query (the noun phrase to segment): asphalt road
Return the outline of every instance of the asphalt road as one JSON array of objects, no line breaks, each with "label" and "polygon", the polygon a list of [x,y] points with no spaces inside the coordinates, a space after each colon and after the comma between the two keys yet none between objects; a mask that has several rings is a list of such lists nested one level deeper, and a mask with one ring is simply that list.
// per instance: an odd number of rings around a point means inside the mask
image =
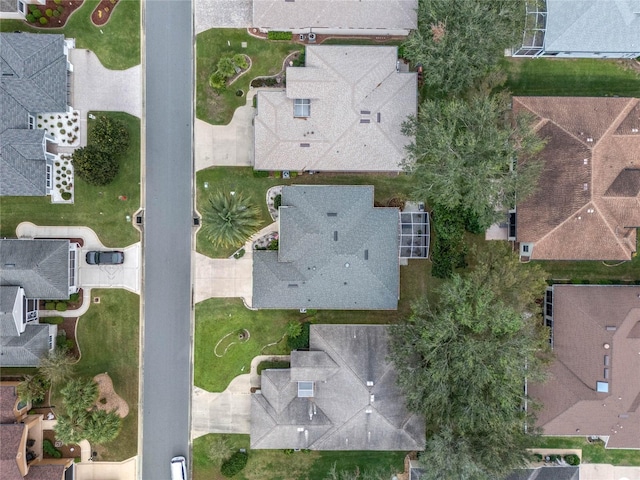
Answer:
[{"label": "asphalt road", "polygon": [[190,0],[146,0],[143,4],[146,64],[145,69],[146,167],[144,227],[144,277],[143,294],[144,322],[142,410],[142,454],[140,478],[144,480],[170,479],[170,459],[181,454],[190,459],[190,408],[192,384],[191,359],[192,310],[191,305],[191,246],[193,203],[192,197],[193,91],[193,35],[192,6]]}]

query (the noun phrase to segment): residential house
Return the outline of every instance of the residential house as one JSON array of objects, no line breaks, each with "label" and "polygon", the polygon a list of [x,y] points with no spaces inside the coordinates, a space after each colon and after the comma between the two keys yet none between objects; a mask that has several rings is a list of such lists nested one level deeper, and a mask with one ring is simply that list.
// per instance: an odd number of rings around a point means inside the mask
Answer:
[{"label": "residential house", "polygon": [[514,56],[535,57],[598,58],[634,58],[640,56],[640,9],[637,0],[547,0],[543,2],[537,1],[527,1],[526,23],[522,46],[515,50]]},{"label": "residential house", "polygon": [[17,395],[16,388],[18,382],[0,382],[0,471],[3,480],[73,480],[75,476],[75,466],[72,458],[48,459],[43,459],[43,414],[27,415],[28,410],[32,407],[29,403],[20,400]]},{"label": "residential house", "polygon": [[408,35],[411,30],[417,28],[417,0],[376,0],[363,2],[359,0],[253,0],[253,26],[262,30],[289,31],[299,34],[370,35]]},{"label": "residential house", "polygon": [[398,208],[374,207],[374,188],[370,186],[323,186],[296,185],[283,187],[278,219],[279,245],[278,251],[256,250],[253,254],[253,307],[287,309],[396,309],[399,296],[399,212]]},{"label": "residential house", "polygon": [[69,77],[72,67],[68,60],[68,51],[73,45],[73,40],[65,40],[64,35],[20,33],[0,33],[0,196],[42,196],[50,194],[53,184],[52,174],[56,156],[53,150],[53,137],[36,127],[38,113],[69,112]]},{"label": "residential house", "polygon": [[[580,480],[580,474],[579,467],[575,466],[544,466],[544,467],[524,469],[519,469],[515,470],[508,475],[505,480]],[[421,480],[426,477],[428,467],[416,460],[410,460],[409,475],[409,480]]]},{"label": "residential house", "polygon": [[64,300],[77,291],[77,272],[76,259],[79,246],[67,240],[0,239],[0,353],[2,366],[26,367],[38,365],[40,359],[55,347],[57,325],[39,324],[38,307],[39,299]]},{"label": "residential house", "polygon": [[405,154],[405,148],[412,140],[401,132],[402,123],[417,111],[417,77],[415,72],[401,71],[404,64],[398,60],[397,47],[379,46],[307,46],[304,67],[288,67],[286,71],[286,89],[260,90],[257,94],[257,115],[255,119],[255,152],[254,169],[259,170],[325,171],[353,172],[401,172]]},{"label": "residential house", "polygon": [[513,108],[516,113],[526,113],[533,116],[538,134],[547,140],[541,155],[543,166],[537,189],[531,196],[517,203],[515,215],[515,239],[520,245],[520,256],[525,261],[532,259],[555,260],[630,260],[635,252],[637,228],[640,224],[640,100],[632,98],[544,97],[513,97]]},{"label": "residential house", "polygon": [[291,351],[291,368],[262,370],[260,389],[251,396],[251,449],[369,450],[423,450],[425,442],[425,418],[407,411],[401,391],[396,383],[396,373],[392,363],[388,360],[388,327],[383,325],[315,325],[310,325],[310,342],[309,351]]},{"label": "residential house", "polygon": [[29,11],[28,9],[30,4],[46,5],[46,0],[0,0],[0,19],[24,20]]},{"label": "residential house", "polygon": [[527,384],[528,395],[542,404],[542,409],[537,414],[537,420],[545,435],[574,436],[597,436],[604,440],[609,448],[640,449],[640,339],[640,286],[560,285],[554,285],[548,289],[545,301],[545,321],[550,331],[550,340],[555,357],[546,383]]}]

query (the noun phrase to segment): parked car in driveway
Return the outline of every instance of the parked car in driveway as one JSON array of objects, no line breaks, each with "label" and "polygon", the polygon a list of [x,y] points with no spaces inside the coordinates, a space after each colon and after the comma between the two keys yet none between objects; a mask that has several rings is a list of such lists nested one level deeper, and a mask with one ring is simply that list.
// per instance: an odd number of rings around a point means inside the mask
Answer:
[{"label": "parked car in driveway", "polygon": [[124,263],[124,253],[121,251],[89,251],[86,255],[86,262],[91,265],[116,265]]}]

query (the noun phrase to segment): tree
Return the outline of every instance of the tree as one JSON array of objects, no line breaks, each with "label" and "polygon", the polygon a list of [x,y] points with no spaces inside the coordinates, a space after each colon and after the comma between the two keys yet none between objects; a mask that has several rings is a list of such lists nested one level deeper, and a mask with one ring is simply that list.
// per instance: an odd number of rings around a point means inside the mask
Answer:
[{"label": "tree", "polygon": [[75,174],[89,184],[98,186],[105,185],[113,181],[117,175],[119,170],[119,161],[116,155],[109,154],[101,150],[95,145],[90,144],[84,147],[75,150],[72,155],[72,160]]},{"label": "tree", "polygon": [[87,416],[84,428],[86,439],[91,443],[101,444],[109,442],[115,439],[119,433],[122,421],[120,417],[115,411],[109,412],[102,410],[94,410]]},{"label": "tree", "polygon": [[222,76],[226,77],[230,77],[236,74],[235,69],[234,63],[232,59],[228,57],[221,57],[217,64],[217,70]]},{"label": "tree", "polygon": [[28,402],[37,403],[43,401],[49,388],[49,383],[42,375],[39,374],[35,375],[25,375],[24,379],[17,387],[17,394],[20,399]]},{"label": "tree", "polygon": [[379,467],[374,469],[361,471],[359,467],[357,467],[353,470],[337,470],[337,465],[334,461],[328,473],[325,475],[324,480],[387,480],[393,477],[393,469],[387,469]]},{"label": "tree", "polygon": [[83,412],[72,415],[66,414],[58,415],[56,424],[54,427],[56,438],[64,444],[76,444],[85,439],[84,429],[87,416],[87,412]]},{"label": "tree", "polygon": [[38,369],[39,374],[47,381],[52,384],[60,382],[69,379],[72,375],[76,360],[72,357],[62,348],[56,348],[54,351],[50,352],[48,356],[41,358]]},{"label": "tree", "polygon": [[237,191],[234,195],[219,190],[208,198],[201,210],[203,215],[202,230],[205,236],[217,247],[231,247],[241,245],[260,227],[261,222],[259,209]]},{"label": "tree", "polygon": [[431,205],[439,205],[451,211],[456,211],[465,218],[467,224],[473,224],[475,229],[482,230],[491,225],[505,209],[513,205],[517,197],[519,202],[534,190],[542,164],[535,157],[545,144],[530,127],[527,117],[510,118],[511,113],[506,95],[482,96],[478,95],[467,101],[458,99],[440,100],[427,100],[423,102],[419,114],[403,124],[403,132],[414,139],[407,148],[405,169],[414,176],[414,197],[426,199]]},{"label": "tree", "polygon": [[418,28],[412,32],[404,44],[405,57],[414,63],[423,65],[424,81],[428,94],[433,97],[457,96],[462,94],[493,70],[504,55],[504,49],[513,47],[520,41],[524,30],[525,12],[525,0],[419,0],[418,5]]},{"label": "tree", "polygon": [[124,122],[114,118],[103,116],[99,116],[93,123],[92,127],[89,131],[88,139],[88,143],[96,147],[101,151],[111,156],[119,156],[126,152],[129,145],[129,133]]},{"label": "tree", "polygon": [[92,378],[76,378],[69,381],[60,391],[67,412],[84,412],[94,406],[98,396],[98,385]]},{"label": "tree", "polygon": [[215,466],[219,466],[225,461],[230,458],[234,451],[229,444],[226,438],[220,436],[216,436],[211,443],[208,450],[207,455],[209,459]]},{"label": "tree", "polygon": [[[408,408],[425,416],[427,428],[427,460],[436,464],[450,463],[451,468],[434,477],[440,479],[479,478],[498,478],[521,464],[526,455],[524,447],[527,437],[524,427],[529,426],[529,434],[533,431],[533,413],[531,409],[524,410],[524,380],[539,381],[544,378],[548,336],[539,317],[517,309],[519,302],[509,300],[509,287],[496,296],[488,279],[497,278],[489,268],[480,266],[477,273],[464,277],[455,275],[439,289],[438,305],[432,305],[425,297],[414,304],[410,318],[391,330],[390,353],[398,374],[398,382],[405,395]],[[511,285],[520,284],[512,280]]]}]

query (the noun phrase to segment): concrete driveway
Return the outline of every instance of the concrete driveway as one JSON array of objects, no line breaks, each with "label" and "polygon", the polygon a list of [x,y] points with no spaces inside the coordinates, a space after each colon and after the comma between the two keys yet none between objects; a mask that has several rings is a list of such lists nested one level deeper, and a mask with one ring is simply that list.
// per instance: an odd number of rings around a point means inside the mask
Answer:
[{"label": "concrete driveway", "polygon": [[213,28],[246,28],[252,25],[253,0],[195,0],[194,3],[195,34]]},{"label": "concrete driveway", "polygon": [[129,480],[137,478],[137,456],[122,462],[82,462],[75,465],[76,471],[75,480]]},{"label": "concrete driveway", "polygon": [[250,427],[251,383],[249,374],[243,374],[234,378],[224,392],[218,393],[209,392],[194,386],[192,397],[192,438],[196,438],[209,433],[227,433],[250,434]]},{"label": "concrete driveway", "polygon": [[245,304],[250,306],[252,301],[252,287],[253,283],[252,276],[252,253],[251,249],[246,249],[246,253],[241,259],[213,259],[199,253],[195,253],[195,274],[194,278],[195,286],[195,303],[211,298],[243,298]]},{"label": "concrete driveway", "polygon": [[212,125],[196,118],[194,125],[194,133],[195,167],[196,171],[215,166],[253,166],[254,160],[254,131],[253,121],[255,114],[255,108],[251,105],[256,91],[250,91],[247,95],[247,104],[236,109],[229,125]]},{"label": "concrete driveway", "polygon": [[606,464],[580,464],[580,476],[581,480],[636,480],[640,479],[640,467],[615,466]]}]

